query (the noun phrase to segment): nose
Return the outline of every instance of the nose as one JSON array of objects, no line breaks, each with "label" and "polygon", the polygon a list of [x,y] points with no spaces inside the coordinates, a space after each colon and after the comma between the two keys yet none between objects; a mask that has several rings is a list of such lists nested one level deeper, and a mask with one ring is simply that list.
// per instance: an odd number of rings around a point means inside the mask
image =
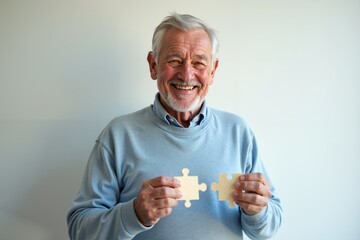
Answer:
[{"label": "nose", "polygon": [[186,81],[190,81],[194,79],[194,70],[192,64],[190,62],[186,61],[183,65],[178,74],[178,77],[183,80]]}]

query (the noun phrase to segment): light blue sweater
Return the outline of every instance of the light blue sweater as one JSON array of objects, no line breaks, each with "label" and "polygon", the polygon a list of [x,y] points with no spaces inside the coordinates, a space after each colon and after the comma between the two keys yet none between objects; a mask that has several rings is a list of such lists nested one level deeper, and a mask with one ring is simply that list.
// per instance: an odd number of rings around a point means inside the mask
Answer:
[{"label": "light blue sweater", "polygon": [[[260,213],[254,216],[247,215],[237,207],[229,208],[228,203],[218,201],[218,193],[211,191],[210,187],[212,182],[218,182],[218,174],[223,173],[239,173],[262,172],[270,180],[260,159],[254,135],[244,121],[238,116],[209,108],[204,104],[197,124],[190,128],[184,128],[173,126],[168,116],[159,117],[164,111],[156,98],[154,105],[134,113],[116,118],[105,128],[97,140],[90,157],[79,193],[68,215],[69,234],[71,239],[123,239],[161,239],[181,240],[188,239],[242,239],[243,231],[252,239],[264,239],[273,236],[277,231],[281,223],[282,211],[279,198],[273,184],[271,188],[273,194],[268,206]],[[208,189],[204,192],[199,192],[200,200],[191,201],[191,208],[186,208],[183,201],[179,202],[178,206],[174,208],[172,214],[162,219],[155,225],[149,228],[145,227],[138,221],[133,206],[133,202],[139,191],[143,181],[162,175],[171,176],[182,176],[181,170],[186,167],[190,170],[189,176],[198,176],[200,183],[207,183]]]}]

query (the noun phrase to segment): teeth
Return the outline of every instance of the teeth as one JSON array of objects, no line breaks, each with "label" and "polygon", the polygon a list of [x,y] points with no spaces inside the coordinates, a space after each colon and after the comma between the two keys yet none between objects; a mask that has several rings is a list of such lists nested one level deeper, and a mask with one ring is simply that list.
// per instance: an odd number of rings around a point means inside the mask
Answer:
[{"label": "teeth", "polygon": [[176,88],[182,90],[191,90],[195,87],[193,86],[187,86],[179,85],[175,85]]}]

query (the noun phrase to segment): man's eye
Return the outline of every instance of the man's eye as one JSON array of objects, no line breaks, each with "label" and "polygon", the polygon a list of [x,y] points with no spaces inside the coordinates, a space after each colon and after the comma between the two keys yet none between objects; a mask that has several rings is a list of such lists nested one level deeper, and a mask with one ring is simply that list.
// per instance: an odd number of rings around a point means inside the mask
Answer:
[{"label": "man's eye", "polygon": [[195,62],[194,65],[196,68],[201,69],[206,68],[206,64],[205,64],[202,62]]},{"label": "man's eye", "polygon": [[174,60],[169,60],[168,62],[171,66],[176,67],[181,65],[181,61],[180,60],[172,59]]}]

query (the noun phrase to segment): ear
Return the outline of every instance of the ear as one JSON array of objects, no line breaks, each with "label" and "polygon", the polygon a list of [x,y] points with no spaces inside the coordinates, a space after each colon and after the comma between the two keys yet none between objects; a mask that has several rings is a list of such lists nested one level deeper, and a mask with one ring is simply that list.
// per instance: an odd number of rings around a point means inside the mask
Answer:
[{"label": "ear", "polygon": [[152,51],[150,51],[147,56],[147,60],[149,65],[150,75],[153,80],[156,80],[157,78],[157,65]]},{"label": "ear", "polygon": [[212,70],[210,74],[211,74],[211,78],[210,85],[213,83],[215,76],[215,75],[218,65],[219,62],[218,59],[216,59],[213,66]]}]

